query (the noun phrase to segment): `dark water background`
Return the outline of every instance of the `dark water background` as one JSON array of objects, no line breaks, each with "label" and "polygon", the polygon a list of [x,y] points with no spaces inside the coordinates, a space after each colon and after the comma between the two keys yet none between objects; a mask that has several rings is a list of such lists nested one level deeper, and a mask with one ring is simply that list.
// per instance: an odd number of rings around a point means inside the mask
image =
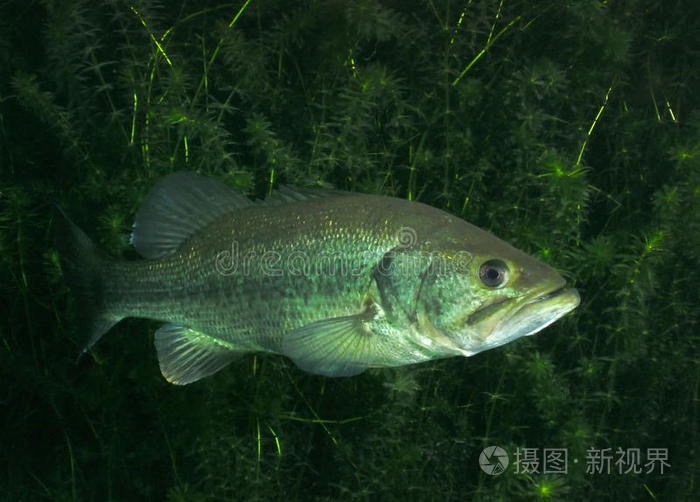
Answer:
[{"label": "dark water background", "polygon": [[[700,48],[697,1],[343,1],[157,2],[13,0],[0,4],[0,450],[0,500],[189,500],[698,500],[698,464],[700,177]],[[277,183],[338,188],[421,200],[470,220],[560,269],[583,295],[576,312],[537,335],[467,359],[457,358],[397,369],[373,370],[352,379],[330,379],[304,374],[281,356],[248,356],[215,376],[186,387],[170,386],[160,375],[151,340],[157,322],[124,320],[76,364],[81,338],[74,319],[81,314],[63,283],[52,243],[50,201],[57,201],[112,256],[134,258],[127,236],[140,201],[160,177],[183,168],[214,176],[247,195],[262,197]],[[505,473],[492,477],[479,467],[480,452],[488,445],[501,446],[511,458]],[[567,453],[566,473],[545,472],[545,448]]]}]

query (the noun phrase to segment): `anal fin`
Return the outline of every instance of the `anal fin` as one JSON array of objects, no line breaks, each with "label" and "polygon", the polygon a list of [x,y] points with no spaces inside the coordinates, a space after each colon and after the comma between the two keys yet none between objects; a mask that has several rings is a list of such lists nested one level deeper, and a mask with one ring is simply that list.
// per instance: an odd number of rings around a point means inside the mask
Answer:
[{"label": "anal fin", "polygon": [[156,331],[154,339],[161,371],[165,379],[174,384],[185,385],[216,373],[246,351],[240,350],[225,341],[176,323],[171,323],[163,326]]}]

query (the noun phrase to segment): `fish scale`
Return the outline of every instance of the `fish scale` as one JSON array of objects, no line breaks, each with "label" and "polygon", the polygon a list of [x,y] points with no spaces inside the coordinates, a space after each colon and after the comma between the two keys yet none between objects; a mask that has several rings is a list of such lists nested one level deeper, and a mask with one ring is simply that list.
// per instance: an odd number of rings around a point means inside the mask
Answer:
[{"label": "fish scale", "polygon": [[[314,199],[296,202],[295,214],[282,207],[265,208],[256,206],[245,208],[232,215],[225,215],[190,238],[176,252],[161,259],[138,262],[120,262],[107,268],[104,295],[113,312],[120,317],[141,317],[184,324],[218,337],[246,349],[264,349],[280,353],[281,333],[320,319],[356,314],[362,309],[362,300],[368,288],[369,271],[386,252],[397,245],[390,223],[385,217],[378,221],[366,212],[366,196],[354,195],[320,204]],[[337,257],[361,269],[361,274],[325,273],[332,264],[328,258]],[[221,270],[222,252],[230,252],[235,241],[237,262],[235,271]],[[351,216],[352,212],[362,213],[365,228],[359,228]],[[267,273],[259,260],[265,256],[275,259]],[[311,274],[297,274],[288,264],[309,270]],[[279,228],[289,232],[285,241],[280,240]],[[381,224],[383,231],[376,230]]]}]

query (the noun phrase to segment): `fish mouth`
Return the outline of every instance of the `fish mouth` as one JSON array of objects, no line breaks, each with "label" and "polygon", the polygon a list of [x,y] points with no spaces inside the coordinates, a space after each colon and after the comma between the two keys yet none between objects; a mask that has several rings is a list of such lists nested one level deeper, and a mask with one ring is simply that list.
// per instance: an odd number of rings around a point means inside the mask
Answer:
[{"label": "fish mouth", "polygon": [[517,308],[514,312],[495,327],[494,332],[508,334],[508,338],[512,339],[522,336],[528,336],[537,333],[580,305],[580,296],[577,290],[560,285],[552,290],[542,293],[527,301]]},{"label": "fish mouth", "polygon": [[580,303],[580,297],[576,289],[570,288],[566,288],[564,284],[559,284],[553,288],[530,299],[523,302],[518,302],[518,298],[504,297],[498,298],[489,304],[472,313],[465,322],[469,325],[474,325],[496,313],[501,310],[505,303],[514,303],[513,312],[506,321],[510,321],[512,317],[528,315],[531,311],[542,309],[549,312],[551,306],[561,305],[562,306],[566,305],[570,307],[560,315],[563,315],[573,309]]},{"label": "fish mouth", "polygon": [[476,311],[467,319],[467,323],[474,329],[488,334],[476,344],[467,347],[463,347],[465,355],[469,355],[503,345],[520,337],[532,335],[542,330],[578,306],[580,302],[580,297],[576,289],[566,287],[564,279],[560,279],[524,297],[505,297],[497,298],[489,304]]},{"label": "fish mouth", "polygon": [[577,290],[570,288],[566,288],[565,286],[561,286],[549,292],[540,295],[529,301],[525,303],[523,307],[534,304],[547,301],[560,296],[566,294],[571,291],[576,292],[577,297],[578,295]]}]

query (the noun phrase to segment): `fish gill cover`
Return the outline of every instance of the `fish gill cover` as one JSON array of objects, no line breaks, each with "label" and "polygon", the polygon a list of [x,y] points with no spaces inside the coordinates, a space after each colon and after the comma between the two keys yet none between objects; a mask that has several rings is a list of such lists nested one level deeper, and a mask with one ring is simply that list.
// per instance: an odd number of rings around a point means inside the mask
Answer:
[{"label": "fish gill cover", "polygon": [[[699,9],[698,2],[592,1],[321,1],[162,2],[10,1],[0,6],[0,290],[4,319],[0,327],[0,428],[2,496],[9,500],[277,500],[281,495],[290,500],[690,500],[698,498],[698,415],[700,380],[698,309],[700,218]],[[171,386],[160,377],[150,335],[159,324],[127,319],[76,362],[81,343],[80,304],[68,291],[52,240],[51,202],[59,203],[111,257],[134,259],[129,237],[133,218],[152,185],[178,169],[206,174],[251,199],[265,197],[281,184],[339,189],[423,201],[488,230],[559,270],[582,294],[579,309],[543,332],[467,359],[454,358],[394,369],[375,369],[341,380],[305,374],[283,357],[262,354],[245,356],[213,376],[186,387]]]}]

